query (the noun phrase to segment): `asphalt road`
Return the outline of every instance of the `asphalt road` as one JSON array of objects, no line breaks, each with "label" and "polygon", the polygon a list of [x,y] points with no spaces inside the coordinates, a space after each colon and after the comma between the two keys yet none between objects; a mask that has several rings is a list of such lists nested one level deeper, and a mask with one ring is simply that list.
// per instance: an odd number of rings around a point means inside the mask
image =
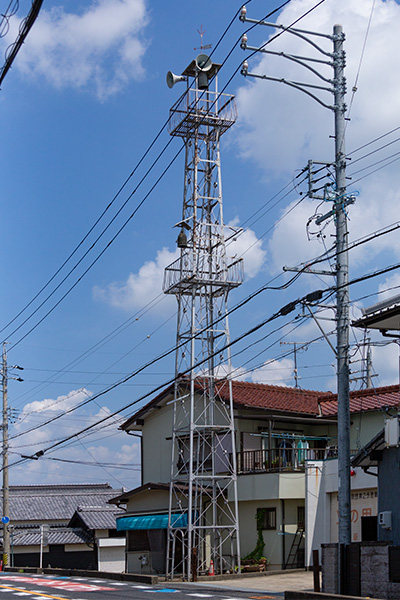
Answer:
[{"label": "asphalt road", "polygon": [[[17,597],[30,597],[30,600],[129,600],[172,600],[171,595],[173,594],[175,600],[261,600],[278,599],[282,600],[283,594],[281,590],[262,591],[258,588],[246,590],[202,584],[165,584],[149,585],[132,582],[125,582],[103,579],[76,577],[63,577],[1,572],[0,577],[0,600],[17,600]],[[274,588],[271,582],[264,580],[265,589]]]}]

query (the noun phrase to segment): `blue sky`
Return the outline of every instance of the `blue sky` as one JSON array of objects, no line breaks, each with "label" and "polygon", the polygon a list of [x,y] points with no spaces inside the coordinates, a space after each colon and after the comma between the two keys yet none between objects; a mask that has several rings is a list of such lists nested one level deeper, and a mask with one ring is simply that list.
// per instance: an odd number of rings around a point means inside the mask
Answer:
[{"label": "blue sky", "polygon": [[[24,383],[9,382],[9,404],[18,414],[11,427],[12,447],[11,462],[44,448],[134,401],[171,377],[174,363],[172,355],[116,389],[44,427],[43,422],[76,406],[171,347],[175,337],[175,300],[160,296],[163,267],[173,260],[182,201],[183,153],[177,158],[150,196],[110,246],[54,310],[37,324],[77,281],[105,248],[180,148],[180,140],[176,138],[100,240],[84,255],[136,186],[169,139],[165,129],[147,157],[88,238],[40,296],[8,326],[57,271],[109,205],[167,119],[169,109],[184,87],[167,88],[164,77],[169,69],[179,74],[198,53],[200,26],[205,30],[204,43],[215,45],[227,28],[213,59],[222,63],[233,48],[220,73],[220,88],[227,83],[246,56],[237,42],[247,27],[237,19],[229,25],[240,5],[228,0],[168,3],[157,0],[87,0],[66,4],[45,0],[41,13],[1,88],[0,103],[2,178],[2,292],[0,306],[1,337],[9,342],[9,363],[24,366]],[[221,141],[224,212],[226,222],[246,227],[233,250],[245,258],[246,280],[229,298],[232,306],[275,277],[278,286],[288,280],[281,267],[308,261],[332,246],[332,223],[318,236],[312,221],[307,235],[306,222],[317,212],[326,210],[314,200],[299,201],[306,188],[294,178],[310,159],[333,161],[333,115],[309,98],[281,84],[244,79],[238,72],[226,90],[237,95],[239,120]],[[334,24],[340,21],[346,34],[349,121],[347,127],[349,190],[358,194],[356,205],[349,210],[350,240],[356,240],[398,221],[399,177],[397,165],[400,89],[396,62],[400,7],[394,0],[326,0],[298,23],[298,27],[330,33]],[[116,429],[129,410],[112,419],[109,427],[46,454],[41,460],[17,465],[10,470],[10,483],[109,481],[116,486],[135,487],[139,482],[139,453],[137,441]],[[313,321],[299,318],[300,309],[276,324],[285,327],[274,334],[267,328],[236,347],[243,352],[232,358],[238,378],[293,386],[293,353],[280,341],[303,343],[319,336]],[[286,290],[265,292],[230,317],[232,339],[240,335],[295,298],[332,284],[332,279],[303,275]],[[326,342],[319,340],[298,354],[299,384],[308,389],[335,390],[334,355]],[[399,235],[390,233],[350,251],[350,279],[398,262],[400,253]],[[400,278],[396,271],[351,287],[352,316],[386,295],[399,293]],[[374,386],[398,382],[397,345],[373,346]],[[249,59],[249,71],[308,81],[311,76],[282,58],[258,55]],[[317,5],[316,0],[293,0],[272,19],[287,25]],[[274,41],[274,50],[308,55],[311,50],[286,34]],[[1,52],[13,41],[21,18],[29,11],[30,1],[20,0],[20,13],[10,20],[10,31],[1,41]],[[262,18],[280,3],[252,0],[247,6],[249,17]],[[248,33],[250,45],[259,46],[272,34],[266,27],[257,27]],[[328,332],[334,330],[333,311],[328,308],[320,313],[322,327]],[[357,331],[352,337],[354,361],[360,360]],[[59,283],[60,287],[40,309],[39,305]],[[60,282],[82,257],[82,261],[64,283]],[[254,345],[266,333],[271,336]],[[116,469],[118,463],[132,468]],[[156,306],[147,306],[156,297]]]}]

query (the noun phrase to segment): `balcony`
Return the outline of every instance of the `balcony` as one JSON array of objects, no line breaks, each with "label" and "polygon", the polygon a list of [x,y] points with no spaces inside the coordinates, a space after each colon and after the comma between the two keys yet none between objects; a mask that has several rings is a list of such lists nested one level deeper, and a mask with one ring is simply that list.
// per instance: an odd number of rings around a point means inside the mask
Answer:
[{"label": "balcony", "polygon": [[269,450],[250,450],[237,453],[237,474],[273,472],[272,473],[300,471],[305,471],[305,465],[307,460],[322,460],[330,458],[337,458],[337,447],[325,447],[321,448],[306,449],[302,448],[280,448]]}]

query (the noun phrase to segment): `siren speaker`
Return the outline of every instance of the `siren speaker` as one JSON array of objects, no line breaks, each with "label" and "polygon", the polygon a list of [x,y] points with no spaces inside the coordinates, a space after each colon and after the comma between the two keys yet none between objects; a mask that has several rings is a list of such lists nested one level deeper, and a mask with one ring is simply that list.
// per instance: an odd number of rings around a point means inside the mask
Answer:
[{"label": "siren speaker", "polygon": [[182,81],[186,81],[186,77],[182,76],[176,75],[170,71],[168,71],[166,78],[166,80],[167,84],[170,89],[177,83]]},{"label": "siren speaker", "polygon": [[195,62],[197,67],[200,71],[206,72],[210,70],[212,66],[212,62],[210,57],[208,55],[204,54],[199,54],[196,58]]},{"label": "siren speaker", "polygon": [[208,72],[212,66],[212,62],[209,56],[205,54],[199,54],[196,58],[195,62],[197,68],[199,72],[197,78],[197,86],[199,90],[204,90],[208,88],[209,81],[208,76]]}]

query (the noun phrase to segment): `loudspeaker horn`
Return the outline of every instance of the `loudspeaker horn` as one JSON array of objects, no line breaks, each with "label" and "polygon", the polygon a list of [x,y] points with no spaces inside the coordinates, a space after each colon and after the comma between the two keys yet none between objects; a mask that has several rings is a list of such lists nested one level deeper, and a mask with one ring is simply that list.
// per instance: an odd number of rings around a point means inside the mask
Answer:
[{"label": "loudspeaker horn", "polygon": [[168,71],[166,78],[166,80],[167,84],[170,89],[177,83],[182,81],[186,81],[186,77],[181,75],[182,76],[176,75],[170,71]]},{"label": "loudspeaker horn", "polygon": [[210,57],[208,55],[204,54],[199,54],[196,58],[195,62],[197,67],[200,71],[206,72],[210,70],[212,66],[212,62]]}]

